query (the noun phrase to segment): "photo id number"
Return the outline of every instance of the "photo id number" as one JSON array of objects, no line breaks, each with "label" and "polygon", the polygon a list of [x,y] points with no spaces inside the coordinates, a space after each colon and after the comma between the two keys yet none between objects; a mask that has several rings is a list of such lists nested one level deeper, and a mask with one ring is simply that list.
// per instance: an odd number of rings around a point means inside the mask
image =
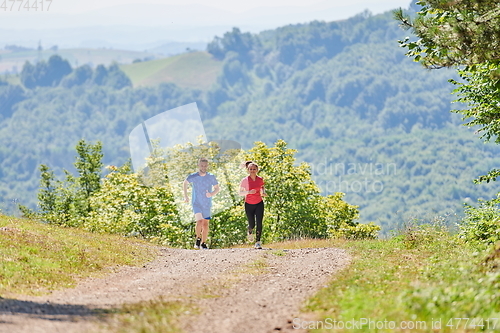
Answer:
[{"label": "photo id number", "polygon": [[51,6],[52,0],[0,0],[1,5],[0,6],[0,11],[5,11],[3,12],[10,11],[49,11]]}]

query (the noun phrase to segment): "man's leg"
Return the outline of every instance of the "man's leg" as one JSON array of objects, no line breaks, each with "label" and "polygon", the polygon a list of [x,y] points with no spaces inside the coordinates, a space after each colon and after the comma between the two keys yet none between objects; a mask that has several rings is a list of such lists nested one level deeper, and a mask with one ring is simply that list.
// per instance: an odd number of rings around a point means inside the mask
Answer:
[{"label": "man's leg", "polygon": [[211,205],[209,201],[208,203],[205,203],[202,207],[201,214],[201,227],[202,231],[201,240],[201,248],[206,249],[208,248],[206,244],[207,238],[208,240],[209,228],[209,222],[211,210]]},{"label": "man's leg", "polygon": [[195,217],[196,223],[195,229],[196,239],[195,248],[199,249],[202,242],[203,226],[203,221],[202,214],[200,213],[195,213]]},{"label": "man's leg", "polygon": [[198,238],[202,238],[203,226],[203,220],[204,220],[203,216],[201,212],[196,212],[195,215],[196,225],[195,229],[196,237]]},{"label": "man's leg", "polygon": [[202,240],[203,228],[203,219],[196,221],[196,229],[195,227],[196,236],[197,238],[201,238]]},{"label": "man's leg", "polygon": [[202,243],[206,243],[207,237],[208,239],[209,227],[209,220],[207,219],[202,219],[200,222],[202,232],[201,233],[201,241]]}]

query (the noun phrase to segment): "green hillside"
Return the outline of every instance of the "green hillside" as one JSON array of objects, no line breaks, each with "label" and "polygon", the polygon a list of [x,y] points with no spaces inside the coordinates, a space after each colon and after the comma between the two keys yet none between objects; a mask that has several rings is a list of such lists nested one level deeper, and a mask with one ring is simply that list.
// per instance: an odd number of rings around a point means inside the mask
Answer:
[{"label": "green hillside", "polygon": [[121,68],[131,80],[134,87],[143,86],[154,86],[163,83],[174,83],[180,87],[207,90],[216,80],[222,67],[222,62],[215,60],[208,52],[191,52],[171,57],[143,62],[139,62],[121,66]]},{"label": "green hillside", "polygon": [[491,198],[496,192],[492,184],[473,185],[472,180],[500,164],[499,145],[483,144],[474,132],[462,126],[459,116],[450,112],[454,98],[449,80],[456,74],[450,70],[426,71],[406,57],[397,41],[406,35],[389,12],[379,15],[362,14],[343,21],[291,25],[257,34],[243,33],[236,29],[214,39],[207,49],[209,53],[195,52],[164,59],[145,61],[123,66],[74,67],[70,73],[54,71],[60,76],[47,82],[45,67],[37,63],[30,75],[21,75],[18,80],[25,86],[0,81],[0,209],[11,213],[17,201],[35,208],[39,179],[39,164],[46,164],[62,176],[62,168],[73,170],[74,148],[80,139],[103,142],[104,164],[122,165],[130,158],[128,135],[142,121],[181,105],[197,102],[208,140],[236,140],[245,149],[252,148],[256,140],[271,146],[280,138],[299,151],[296,156],[310,165],[314,177],[324,194],[344,192],[347,203],[360,206],[360,218],[363,223],[375,221],[386,235],[410,218],[432,219],[440,217],[453,226],[463,212],[463,202],[475,203],[478,198]]}]

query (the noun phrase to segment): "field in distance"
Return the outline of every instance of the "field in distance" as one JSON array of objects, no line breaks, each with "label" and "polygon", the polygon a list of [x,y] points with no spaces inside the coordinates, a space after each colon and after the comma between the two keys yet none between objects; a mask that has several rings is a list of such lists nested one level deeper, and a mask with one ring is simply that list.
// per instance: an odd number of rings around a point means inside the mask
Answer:
[{"label": "field in distance", "polygon": [[101,48],[97,49],[85,48],[73,48],[69,49],[48,49],[40,51],[33,49],[15,52],[8,50],[0,50],[0,73],[10,72],[11,73],[20,73],[25,62],[28,61],[33,64],[40,60],[48,60],[52,55],[56,54],[69,61],[73,68],[86,64],[90,65],[93,67],[102,64],[107,66],[114,62],[122,64],[132,63],[135,59],[147,59],[156,58],[157,55],[147,52],[143,52]]},{"label": "field in distance", "polygon": [[208,89],[215,81],[222,68],[222,62],[214,59],[210,53],[195,51],[165,58],[122,65],[121,68],[131,80],[134,86],[154,86],[163,83],[174,83],[179,86],[185,88],[192,88],[204,90]]}]

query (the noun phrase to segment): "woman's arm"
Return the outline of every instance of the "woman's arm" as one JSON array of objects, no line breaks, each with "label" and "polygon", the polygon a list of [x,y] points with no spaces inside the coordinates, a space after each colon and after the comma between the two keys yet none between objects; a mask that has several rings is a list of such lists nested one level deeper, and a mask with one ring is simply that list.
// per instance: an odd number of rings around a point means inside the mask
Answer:
[{"label": "woman's arm", "polygon": [[263,185],[260,190],[261,197],[267,197],[267,193],[265,192],[265,188]]},{"label": "woman's arm", "polygon": [[265,182],[262,178],[262,184],[260,190],[261,197],[267,197],[267,194],[265,190]]},{"label": "woman's arm", "polygon": [[249,187],[249,183],[247,178],[245,178],[241,181],[240,186],[240,188],[238,194],[240,196],[245,196],[248,194],[252,194],[256,192],[255,190],[247,190]]},{"label": "woman's arm", "polygon": [[254,189],[250,190],[246,190],[246,188],[242,187],[241,186],[238,194],[241,196],[246,196],[248,194],[252,194],[256,193],[256,190]]}]

